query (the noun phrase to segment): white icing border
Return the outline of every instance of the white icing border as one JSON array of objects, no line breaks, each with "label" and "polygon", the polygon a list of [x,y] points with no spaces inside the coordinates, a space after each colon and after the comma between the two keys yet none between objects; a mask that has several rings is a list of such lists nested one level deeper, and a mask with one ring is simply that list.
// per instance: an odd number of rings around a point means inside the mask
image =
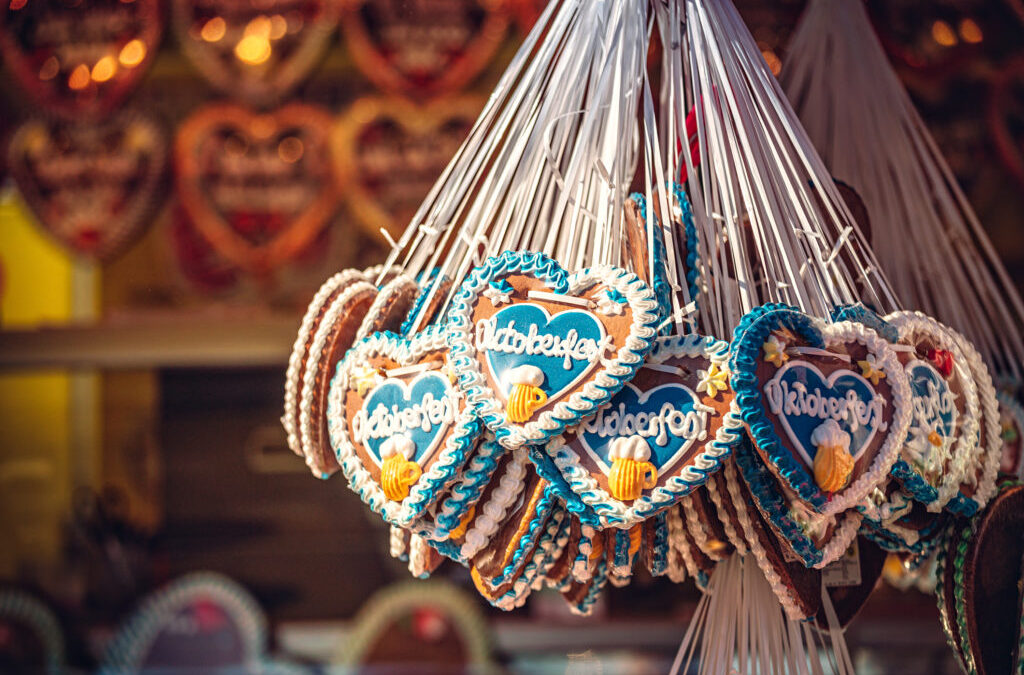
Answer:
[{"label": "white icing border", "polygon": [[400,274],[383,286],[379,291],[374,301],[368,310],[356,334],[354,342],[355,344],[379,330],[375,326],[383,313],[394,297],[405,291],[411,291],[414,298],[419,288],[417,283],[412,277]]},{"label": "white icing border", "polygon": [[312,404],[315,391],[315,381],[324,356],[323,352],[331,332],[352,299],[361,293],[368,292],[376,292],[376,286],[365,281],[356,281],[344,289],[329,306],[317,328],[307,357],[299,404],[299,440],[307,465],[316,476],[331,475],[336,468],[319,466],[319,456],[321,449],[317,448],[313,438]]},{"label": "white icing border", "polygon": [[500,477],[498,486],[490,494],[490,499],[484,504],[477,503],[478,511],[463,538],[460,554],[464,560],[469,560],[488,545],[508,513],[513,504],[521,495],[527,472],[529,461],[528,452],[524,447],[514,451],[505,471]]}]

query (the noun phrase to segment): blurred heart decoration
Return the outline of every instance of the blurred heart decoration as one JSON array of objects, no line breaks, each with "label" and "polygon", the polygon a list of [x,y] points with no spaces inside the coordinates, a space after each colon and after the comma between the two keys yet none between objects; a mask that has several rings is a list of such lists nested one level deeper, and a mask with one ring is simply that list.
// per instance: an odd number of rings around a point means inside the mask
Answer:
[{"label": "blurred heart decoration", "polygon": [[1010,61],[993,79],[991,86],[987,112],[987,120],[990,133],[999,158],[1005,168],[1020,186],[1024,186],[1024,135],[1021,131],[1024,120],[1024,57],[1019,57]]},{"label": "blurred heart decoration", "polygon": [[337,25],[339,1],[335,0],[269,0],[253,3],[230,0],[172,0],[172,26],[186,56],[210,83],[233,96],[256,105],[279,100],[305,79],[321,57]]},{"label": "blurred heart decoration", "polygon": [[343,186],[349,207],[368,231],[377,236],[380,227],[385,226],[393,234],[398,234],[408,223],[431,188],[467,135],[483,105],[483,100],[472,96],[462,96],[421,106],[398,98],[376,97],[360,99],[340,118],[332,133],[332,148],[339,185]]},{"label": "blurred heart decoration", "polygon": [[69,122],[29,120],[14,133],[8,148],[8,166],[21,194],[43,228],[61,244],[77,254],[99,260],[108,259],[118,253],[139,234],[159,205],[160,189],[167,161],[167,140],[159,126],[146,116],[134,112],[115,117],[103,123],[76,124]]},{"label": "blurred heart decoration", "polygon": [[488,64],[505,37],[509,23],[504,0],[349,0],[340,20],[344,37],[356,64],[373,83],[388,92],[422,99],[456,91],[475,77]]},{"label": "blurred heart decoration", "polygon": [[331,119],[324,110],[310,105],[294,103],[262,114],[233,104],[213,104],[196,112],[180,126],[175,144],[176,188],[180,201],[196,229],[222,258],[252,275],[264,276],[304,252],[329,223],[336,210],[337,199],[328,146]]},{"label": "blurred heart decoration", "polygon": [[136,86],[152,60],[163,34],[164,22],[159,0],[93,0],[75,3],[52,0],[33,1],[13,0],[0,8],[0,50],[7,67],[21,87],[41,106],[49,112],[70,118],[97,117],[114,110]]}]

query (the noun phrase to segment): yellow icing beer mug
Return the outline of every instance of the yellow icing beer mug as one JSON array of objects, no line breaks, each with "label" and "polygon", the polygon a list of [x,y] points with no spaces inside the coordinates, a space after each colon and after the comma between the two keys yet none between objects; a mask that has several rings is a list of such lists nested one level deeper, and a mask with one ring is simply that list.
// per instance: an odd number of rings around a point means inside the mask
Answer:
[{"label": "yellow icing beer mug", "polygon": [[509,421],[519,424],[528,422],[535,411],[544,405],[547,401],[547,394],[540,388],[544,380],[544,373],[534,365],[524,365],[511,369],[505,376],[510,390],[506,407],[506,413]]},{"label": "yellow icing beer mug", "polygon": [[416,462],[409,459],[415,450],[415,444],[406,436],[397,436],[387,439],[381,446],[381,453],[382,461],[381,465],[380,484],[387,498],[393,501],[401,501],[408,497],[410,488],[418,481],[422,473],[420,466]]},{"label": "yellow icing beer mug", "polygon": [[639,436],[618,437],[612,442],[609,454],[612,464],[607,478],[611,495],[617,500],[624,501],[639,499],[644,489],[652,489],[657,483],[658,475],[656,467],[649,461],[650,450],[646,440]]},{"label": "yellow icing beer mug", "polygon": [[854,469],[855,461],[849,451],[850,436],[833,420],[829,419],[815,429],[810,440],[817,450],[813,461],[813,471],[816,483],[822,490],[831,493],[837,492],[847,485]]}]

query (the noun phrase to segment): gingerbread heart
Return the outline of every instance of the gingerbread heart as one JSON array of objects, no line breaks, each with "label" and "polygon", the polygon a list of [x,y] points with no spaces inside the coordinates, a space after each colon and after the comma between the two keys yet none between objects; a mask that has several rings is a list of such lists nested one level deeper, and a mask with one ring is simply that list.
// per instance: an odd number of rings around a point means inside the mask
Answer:
[{"label": "gingerbread heart", "polygon": [[485,262],[467,277],[447,312],[454,368],[472,409],[495,434],[499,442],[509,448],[542,443],[590,415],[614,395],[631,379],[654,344],[659,315],[652,290],[632,273],[605,265],[569,275],[552,259],[542,254],[508,252]]},{"label": "gingerbread heart", "polygon": [[[391,523],[405,528],[425,513],[458,478],[481,429],[452,380],[446,338],[441,329],[432,329],[407,340],[390,334],[376,334],[358,343],[339,365],[328,396],[328,415],[331,443],[351,488],[375,511]],[[461,481],[471,480],[473,476],[461,475]]]},{"label": "gingerbread heart", "polygon": [[86,3],[17,1],[6,3],[0,11],[0,47],[6,66],[24,90],[46,111],[79,121],[83,116],[97,118],[116,109],[139,82],[156,53],[164,28],[160,0],[136,0],[132,2],[117,0],[94,0]]},{"label": "gingerbread heart", "polygon": [[371,97],[357,100],[338,121],[332,134],[332,148],[339,185],[343,187],[349,207],[362,225],[376,237],[382,225],[396,237],[411,220],[445,168],[457,152],[483,106],[483,100],[470,96],[461,96],[420,106],[401,98]]},{"label": "gingerbread heart", "polygon": [[337,25],[339,4],[336,0],[273,0],[250,3],[227,0],[172,0],[173,28],[185,54],[199,71],[216,87],[252,104],[262,104],[279,100],[305,79],[323,54]]},{"label": "gingerbread heart", "polygon": [[127,114],[101,124],[79,124],[30,120],[21,126],[12,138],[8,150],[8,164],[21,194],[44,229],[62,245],[75,253],[98,260],[108,259],[121,251],[139,234],[159,205],[160,190],[166,166],[166,139],[162,130],[150,119],[139,114]]},{"label": "gingerbread heart", "polygon": [[960,484],[974,477],[978,464],[979,421],[980,415],[977,387],[961,348],[946,328],[933,319],[917,312],[898,312],[886,316],[886,321],[897,329],[901,344],[896,346],[898,358],[910,381],[913,401],[912,420],[901,454],[901,461],[894,468],[894,474],[912,497],[928,506],[929,510],[936,511],[952,503],[958,492]]},{"label": "gingerbread heart", "polygon": [[736,414],[726,364],[729,348],[726,342],[694,335],[660,338],[636,376],[594,414],[532,455],[545,476],[552,472],[563,480],[548,477],[555,484],[563,484],[571,490],[562,496],[584,522],[601,527],[629,527],[682,500],[714,472],[742,432],[742,422]]},{"label": "gingerbread heart", "polygon": [[855,533],[845,512],[868,503],[866,497],[885,484],[911,422],[911,391],[907,376],[889,343],[868,327],[854,322],[820,323],[785,305],[767,305],[750,312],[737,327],[730,363],[737,404],[757,450],[749,462],[737,461],[764,515],[808,565],[826,565],[844,552]]},{"label": "gingerbread heart", "polygon": [[180,128],[174,145],[178,196],[196,228],[222,258],[251,273],[264,275],[303,252],[328,224],[335,211],[337,198],[328,149],[330,119],[324,111],[311,105],[292,103],[269,113],[257,113],[232,104],[213,104],[192,115]]},{"label": "gingerbread heart", "polygon": [[500,0],[450,0],[440,3],[423,0],[347,0],[341,21],[344,38],[355,62],[365,76],[382,89],[391,93],[422,99],[456,91],[471,80],[488,64],[505,37],[509,19]]}]

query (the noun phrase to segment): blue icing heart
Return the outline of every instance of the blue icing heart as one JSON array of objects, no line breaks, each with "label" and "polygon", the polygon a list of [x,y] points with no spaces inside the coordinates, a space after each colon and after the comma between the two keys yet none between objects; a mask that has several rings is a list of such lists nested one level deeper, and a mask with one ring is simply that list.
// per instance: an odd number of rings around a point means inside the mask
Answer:
[{"label": "blue icing heart", "polygon": [[610,351],[611,337],[605,335],[603,324],[589,312],[581,310],[569,310],[557,313],[553,317],[540,305],[522,303],[505,307],[492,317],[477,322],[475,340],[477,349],[486,353],[486,361],[496,381],[507,398],[514,383],[506,381],[505,374],[512,369],[527,365],[539,368],[545,375],[541,388],[550,400],[573,386],[593,368],[600,364],[600,357]]},{"label": "blue icing heart", "polygon": [[388,379],[375,387],[364,400],[363,406],[355,415],[353,421],[353,439],[373,454],[379,463],[381,459],[381,445],[391,437],[406,436],[414,442],[415,450],[411,459],[422,466],[432,455],[444,432],[455,420],[457,412],[457,402],[447,377],[437,372],[427,372],[419,375],[409,384],[399,379]]},{"label": "blue icing heart", "polygon": [[867,447],[878,430],[884,431],[888,426],[882,416],[887,401],[877,394],[871,384],[857,373],[844,370],[834,372],[827,380],[815,366],[804,361],[789,361],[763,387],[768,410],[779,418],[789,437],[808,465],[812,465],[817,449],[811,441],[814,431],[828,419],[832,419],[850,436],[849,451],[856,460]]},{"label": "blue icing heart", "polygon": [[[951,390],[947,382],[932,365],[924,361],[914,359],[904,366],[912,388],[914,428],[924,424],[947,439],[954,435],[958,413],[955,402],[956,396]],[[908,433],[908,441],[913,434]]]},{"label": "blue icing heart", "polygon": [[610,468],[609,452],[613,441],[618,437],[639,435],[646,441],[651,453],[650,461],[661,473],[679,461],[693,443],[706,438],[709,419],[714,410],[699,403],[697,395],[684,385],[676,383],[663,384],[642,392],[636,386],[627,383],[621,391],[594,416],[580,425],[580,441],[594,455],[602,469],[607,472]]}]

